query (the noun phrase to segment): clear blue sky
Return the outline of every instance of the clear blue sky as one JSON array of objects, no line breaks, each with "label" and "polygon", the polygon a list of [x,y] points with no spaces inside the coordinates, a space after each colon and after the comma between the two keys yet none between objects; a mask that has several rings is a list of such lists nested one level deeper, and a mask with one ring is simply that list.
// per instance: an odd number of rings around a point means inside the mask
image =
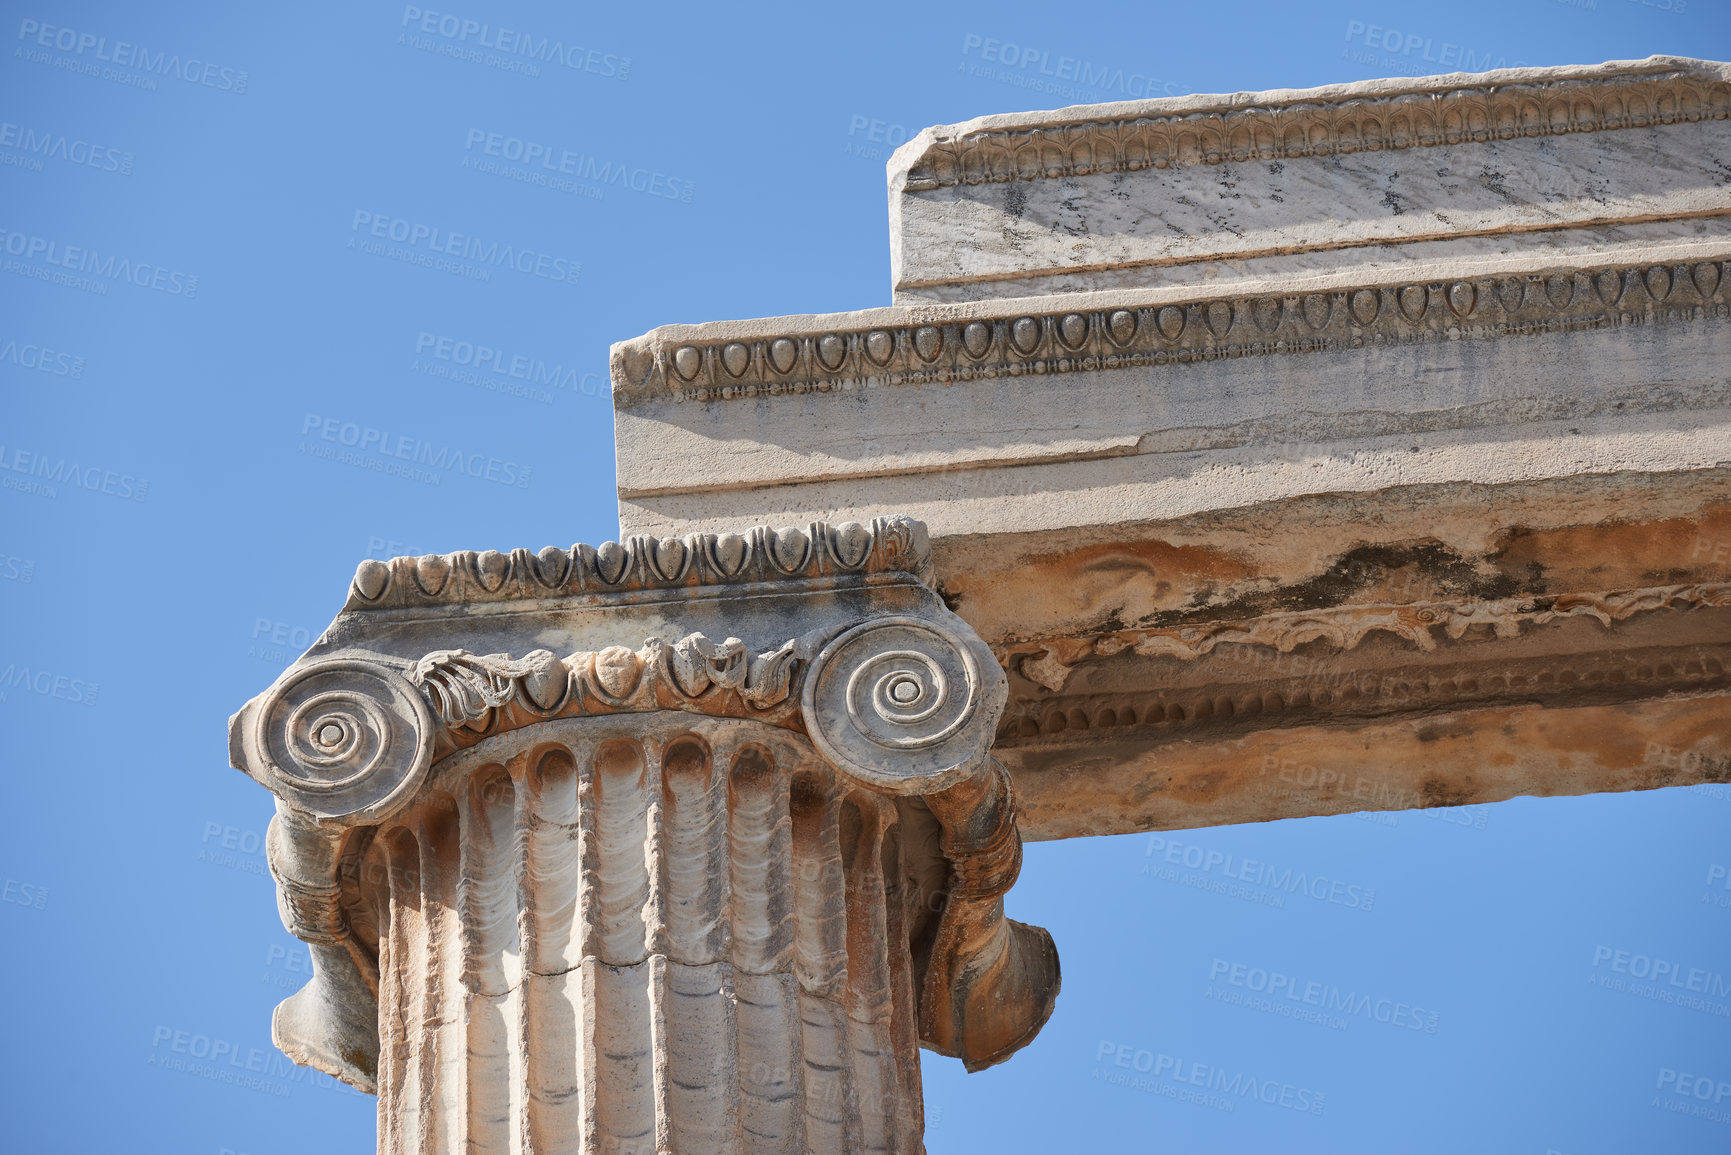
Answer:
[{"label": "clear blue sky", "polygon": [[[276,1154],[373,1150],[373,1101],[289,1069],[269,1046],[270,1008],[304,979],[305,952],[280,928],[259,845],[271,799],[225,763],[225,720],[329,622],[361,557],[606,540],[616,533],[607,345],[661,323],[870,307],[889,298],[883,160],[918,127],[990,113],[1134,96],[1294,87],[1459,66],[1584,63],[1661,53],[1731,58],[1726,0],[1468,0],[1462,3],[676,5],[68,4],[5,3],[0,62],[0,476],[0,753],[6,804],[0,818],[0,1151]],[[1731,1151],[1731,788],[1547,800],[1032,846],[1010,912],[1055,933],[1066,976],[1056,1015],[1037,1042],[1008,1065],[970,1077],[949,1059],[925,1063],[931,1151],[1698,1153]],[[394,475],[376,452],[345,461],[320,434],[332,420],[485,456],[493,477]],[[1229,854],[1329,882],[1317,892],[1217,893]],[[565,44],[563,63],[477,46],[465,20]],[[252,1086],[203,1076],[197,1048],[256,1063]],[[1092,92],[1040,75],[1066,57],[1121,80]],[[1196,1092],[1214,1071],[1255,1084],[1272,1103]],[[469,241],[512,247],[527,273],[461,257]],[[1662,1000],[1672,970],[1709,988],[1697,1006]],[[75,482],[31,477],[38,459],[78,468]],[[533,148],[535,183],[511,177]]]}]

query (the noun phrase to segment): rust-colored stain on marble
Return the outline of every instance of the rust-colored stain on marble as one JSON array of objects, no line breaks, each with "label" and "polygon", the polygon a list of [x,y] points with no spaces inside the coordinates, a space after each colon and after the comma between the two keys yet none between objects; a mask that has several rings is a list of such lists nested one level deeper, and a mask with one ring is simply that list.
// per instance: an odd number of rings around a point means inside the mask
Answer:
[{"label": "rust-colored stain on marble", "polygon": [[[1521,795],[1556,796],[1731,780],[1731,754],[1726,754],[1726,698],[1719,697],[1560,710],[1526,706],[1470,711],[1417,724],[1397,721],[1355,726],[1310,726],[1206,744],[1118,745],[1116,762],[1080,776],[1055,773],[1064,756],[1056,751],[1001,751],[1017,782],[1025,838],[1038,839],[1256,821],[1351,811],[1482,804]],[[1301,771],[1296,777],[1263,771],[1270,762]],[[1302,772],[1311,767],[1323,772],[1314,777],[1333,786],[1315,786]]]},{"label": "rust-colored stain on marble", "polygon": [[1257,577],[1253,564],[1234,553],[1206,547],[1180,546],[1157,540],[1099,543],[1071,551],[1040,554],[1018,560],[1014,567],[985,574],[963,573],[944,579],[944,589],[954,608],[989,639],[1029,638],[1052,632],[1101,632],[1130,627],[1181,610],[1199,597]]},{"label": "rust-colored stain on marble", "polygon": [[1712,506],[1696,518],[1676,518],[1644,523],[1616,522],[1543,529],[1510,528],[1499,535],[1488,562],[1533,593],[1701,581],[1725,580],[1731,573],[1731,506]]}]

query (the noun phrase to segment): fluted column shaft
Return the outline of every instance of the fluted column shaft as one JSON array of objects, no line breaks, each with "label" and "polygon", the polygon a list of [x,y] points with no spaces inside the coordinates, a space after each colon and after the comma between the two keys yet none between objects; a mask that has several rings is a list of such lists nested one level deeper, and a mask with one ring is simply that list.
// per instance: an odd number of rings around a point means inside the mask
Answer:
[{"label": "fluted column shaft", "polygon": [[902,807],[893,798],[851,785],[798,736],[752,721],[642,715],[556,722],[491,740],[441,764],[421,802],[379,830],[357,865],[361,900],[378,928],[381,1152],[556,1152],[649,1155],[659,1152],[915,1152],[922,1149],[917,1012],[905,905],[917,898],[902,869]]}]

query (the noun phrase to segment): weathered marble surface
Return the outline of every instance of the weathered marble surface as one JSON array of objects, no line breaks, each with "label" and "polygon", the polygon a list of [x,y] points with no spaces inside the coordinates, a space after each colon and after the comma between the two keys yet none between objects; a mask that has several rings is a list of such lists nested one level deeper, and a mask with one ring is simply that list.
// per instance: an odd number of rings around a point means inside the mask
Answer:
[{"label": "weathered marble surface", "polygon": [[1710,62],[1657,57],[1582,68],[1535,68],[1228,95],[1203,95],[979,118],[962,125],[929,127],[898,150],[889,166],[893,290],[897,303],[949,302],[1146,286],[1216,287],[1236,280],[1303,277],[1353,268],[1366,277],[1424,262],[1527,252],[1559,261],[1594,260],[1670,242],[1727,237],[1731,205],[1730,69]]},{"label": "weathered marble surface", "polygon": [[919,1045],[979,1068],[1002,1062],[1032,1039],[1054,1009],[1060,970],[1050,935],[1004,917],[1003,899],[1022,862],[1011,778],[990,753],[1008,683],[995,654],[932,593],[926,531],[906,518],[574,546],[362,562],[342,612],[308,652],[230,720],[231,761],[278,796],[268,851],[285,925],[313,949],[315,978],[277,1009],[272,1036],[285,1053],[380,1095],[381,1151],[470,1150],[824,1152],[921,1151]]},{"label": "weathered marble surface", "polygon": [[[891,165],[899,306],[850,313],[665,327],[613,350],[621,522],[627,531],[678,534],[759,519],[793,522],[903,509],[930,527],[937,589],[1010,671],[1011,697],[995,750],[1018,781],[1026,837],[1057,837],[1730,779],[1727,713],[1731,563],[1731,119],[1726,65],[1662,60],[1017,114],[922,133]],[[1264,764],[1320,767],[1307,783],[1259,774]]]},{"label": "weathered marble surface", "polygon": [[904,838],[917,841],[889,797],[853,791],[793,736],[750,720],[710,719],[652,736],[631,716],[542,726],[530,741],[490,740],[446,762],[423,803],[383,825],[357,859],[356,930],[377,949],[383,1018],[379,1075],[381,1152],[546,1150],[575,1152],[918,1151],[923,1128],[913,964],[902,943],[931,917],[898,883]]},{"label": "weathered marble surface", "polygon": [[1723,458],[1731,393],[1721,372],[1731,312],[1730,240],[1646,250],[1640,262],[1569,269],[1522,259],[1459,261],[1411,270],[1417,277],[1366,282],[1344,273],[1293,285],[1262,281],[1225,296],[1166,289],[668,327],[614,347],[615,399],[622,525],[631,532],[683,532],[765,517],[787,520],[903,508],[938,534],[1042,530],[1165,518],[1316,493],[1456,482],[1491,484],[1577,474],[1708,469]]}]

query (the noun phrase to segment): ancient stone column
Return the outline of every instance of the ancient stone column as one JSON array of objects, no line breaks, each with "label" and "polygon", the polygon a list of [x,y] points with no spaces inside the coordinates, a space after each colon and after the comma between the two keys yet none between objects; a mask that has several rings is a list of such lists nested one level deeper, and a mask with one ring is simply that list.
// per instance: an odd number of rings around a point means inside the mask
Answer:
[{"label": "ancient stone column", "polygon": [[1049,1016],[1059,983],[1056,953],[1046,932],[1005,919],[1001,902],[1021,863],[1010,778],[988,752],[1006,697],[1005,675],[987,647],[920,582],[928,563],[923,527],[903,519],[876,522],[541,551],[364,562],[345,610],[316,646],[231,721],[233,761],[279,796],[269,849],[286,925],[313,946],[316,978],[277,1010],[273,1036],[289,1055],[378,1093],[380,1151],[700,1152],[921,1151],[920,1044],[983,1068],[1024,1046]]}]

